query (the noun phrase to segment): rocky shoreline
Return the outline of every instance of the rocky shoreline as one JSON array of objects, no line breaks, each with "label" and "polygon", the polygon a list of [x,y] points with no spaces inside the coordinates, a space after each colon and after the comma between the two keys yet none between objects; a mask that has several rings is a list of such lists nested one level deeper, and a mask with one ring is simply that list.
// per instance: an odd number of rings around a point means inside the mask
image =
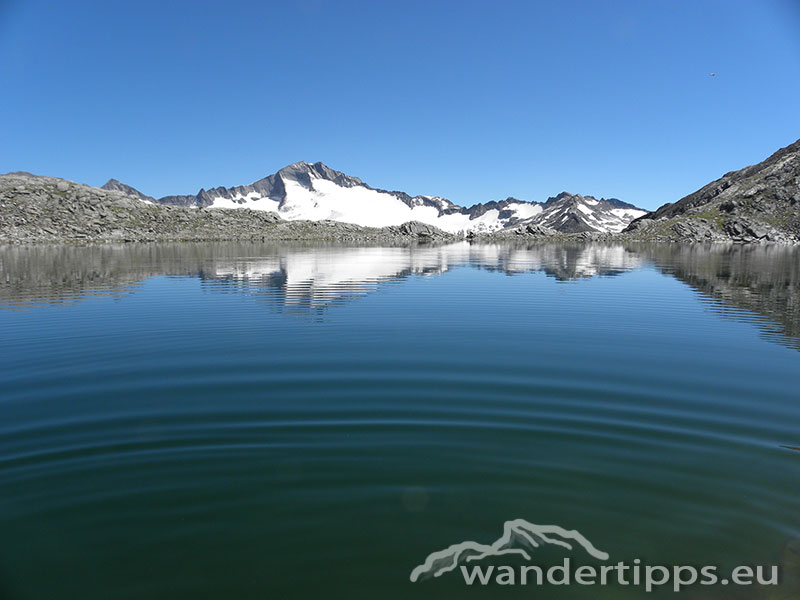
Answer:
[{"label": "rocky shoreline", "polygon": [[800,234],[793,235],[751,219],[743,218],[732,218],[722,222],[709,220],[701,217],[694,219],[660,220],[616,233],[586,232],[575,234],[565,234],[536,227],[525,227],[477,236],[471,239],[489,242],[511,242],[517,240],[540,239],[544,241],[577,241],[614,243],[661,243],[672,244],[676,243],[749,244],[769,244],[800,245]]}]

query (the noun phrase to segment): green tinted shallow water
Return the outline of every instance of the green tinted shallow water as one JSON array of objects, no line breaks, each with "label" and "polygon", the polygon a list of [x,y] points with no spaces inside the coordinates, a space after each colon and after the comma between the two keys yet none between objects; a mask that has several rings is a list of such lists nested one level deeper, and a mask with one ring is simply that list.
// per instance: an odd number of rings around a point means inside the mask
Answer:
[{"label": "green tinted shallow water", "polygon": [[[472,246],[365,248],[212,244],[115,247],[0,249],[0,597],[16,599],[483,598],[511,597],[642,598],[644,591],[623,586],[603,588],[467,588],[458,572],[411,584],[409,574],[428,554],[464,540],[492,543],[512,518],[578,530],[613,559],[671,565],[783,564],[781,589],[691,588],[681,598],[796,598],[800,562],[800,453],[783,446],[800,446],[800,251],[792,249],[588,246]],[[557,563],[567,554],[546,548],[536,556],[541,564]],[[523,564],[507,558],[493,564]]]}]

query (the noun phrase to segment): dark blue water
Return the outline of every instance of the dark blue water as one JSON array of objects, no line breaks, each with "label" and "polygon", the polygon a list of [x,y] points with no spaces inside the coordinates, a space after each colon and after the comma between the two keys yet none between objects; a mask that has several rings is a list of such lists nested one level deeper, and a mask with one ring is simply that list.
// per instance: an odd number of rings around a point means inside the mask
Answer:
[{"label": "dark blue water", "polygon": [[430,553],[468,539],[490,544],[502,534],[504,522],[515,518],[577,530],[617,561],[640,557],[653,564],[782,565],[782,589],[689,589],[681,598],[794,598],[800,565],[800,394],[800,251],[780,248],[571,246],[468,246],[381,248],[231,244],[0,248],[0,598],[165,599],[560,597],[642,598],[643,590],[622,586],[589,589],[469,588],[457,572],[411,584],[409,574]]}]

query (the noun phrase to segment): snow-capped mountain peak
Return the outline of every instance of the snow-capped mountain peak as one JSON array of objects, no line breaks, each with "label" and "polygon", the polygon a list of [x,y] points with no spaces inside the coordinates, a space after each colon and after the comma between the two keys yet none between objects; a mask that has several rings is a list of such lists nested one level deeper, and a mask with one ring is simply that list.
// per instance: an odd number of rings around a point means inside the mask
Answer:
[{"label": "snow-capped mountain peak", "polygon": [[523,201],[512,197],[465,207],[460,206],[443,197],[422,195],[412,196],[400,191],[390,191],[373,188],[360,179],[332,169],[320,162],[312,163],[300,161],[287,166],[272,174],[249,185],[202,189],[195,195],[169,196],[154,200],[131,187],[112,179],[102,187],[126,192],[142,200],[181,206],[234,209],[245,208],[275,212],[285,220],[331,220],[375,227],[398,225],[410,221],[419,221],[450,232],[488,232],[530,224],[538,224],[564,232],[599,231],[621,231],[629,222],[647,212],[615,199],[600,199],[563,192],[543,203]]},{"label": "snow-capped mountain peak", "polygon": [[563,192],[549,199],[543,205],[543,214],[534,223],[566,233],[590,232],[594,231],[615,232],[621,231],[634,219],[644,215],[648,212],[614,198],[606,199]]}]

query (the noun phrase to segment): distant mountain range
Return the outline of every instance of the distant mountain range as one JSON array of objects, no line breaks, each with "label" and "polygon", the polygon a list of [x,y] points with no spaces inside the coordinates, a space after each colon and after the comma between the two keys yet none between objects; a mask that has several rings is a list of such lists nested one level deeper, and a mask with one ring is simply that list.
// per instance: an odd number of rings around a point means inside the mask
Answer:
[{"label": "distant mountain range", "polygon": [[156,199],[114,179],[108,181],[102,189],[122,192],[148,202],[182,207],[235,209],[246,208],[276,213],[284,220],[336,221],[370,227],[383,227],[418,221],[451,233],[489,233],[510,228],[531,225],[563,233],[600,232],[609,233],[620,232],[635,219],[646,215],[647,211],[616,199],[600,199],[563,192],[545,202],[532,202],[511,198],[463,207],[439,196],[411,196],[403,192],[372,188],[360,179],[329,168],[321,162],[313,163],[297,162],[249,185],[203,189],[194,195],[168,196]]},{"label": "distant mountain range", "polygon": [[403,192],[374,189],[361,180],[317,163],[297,162],[249,185],[201,189],[197,194],[154,198],[117,180],[109,180],[101,189],[62,179],[16,172],[0,175],[0,244],[77,242],[249,240],[302,239],[394,243],[418,241],[443,241],[465,238],[496,242],[526,239],[578,239],[661,242],[719,242],[800,244],[800,139],[757,164],[728,173],[686,197],[650,212],[616,199],[597,198],[563,192],[540,203],[510,198],[462,207],[440,196],[411,196]]}]

